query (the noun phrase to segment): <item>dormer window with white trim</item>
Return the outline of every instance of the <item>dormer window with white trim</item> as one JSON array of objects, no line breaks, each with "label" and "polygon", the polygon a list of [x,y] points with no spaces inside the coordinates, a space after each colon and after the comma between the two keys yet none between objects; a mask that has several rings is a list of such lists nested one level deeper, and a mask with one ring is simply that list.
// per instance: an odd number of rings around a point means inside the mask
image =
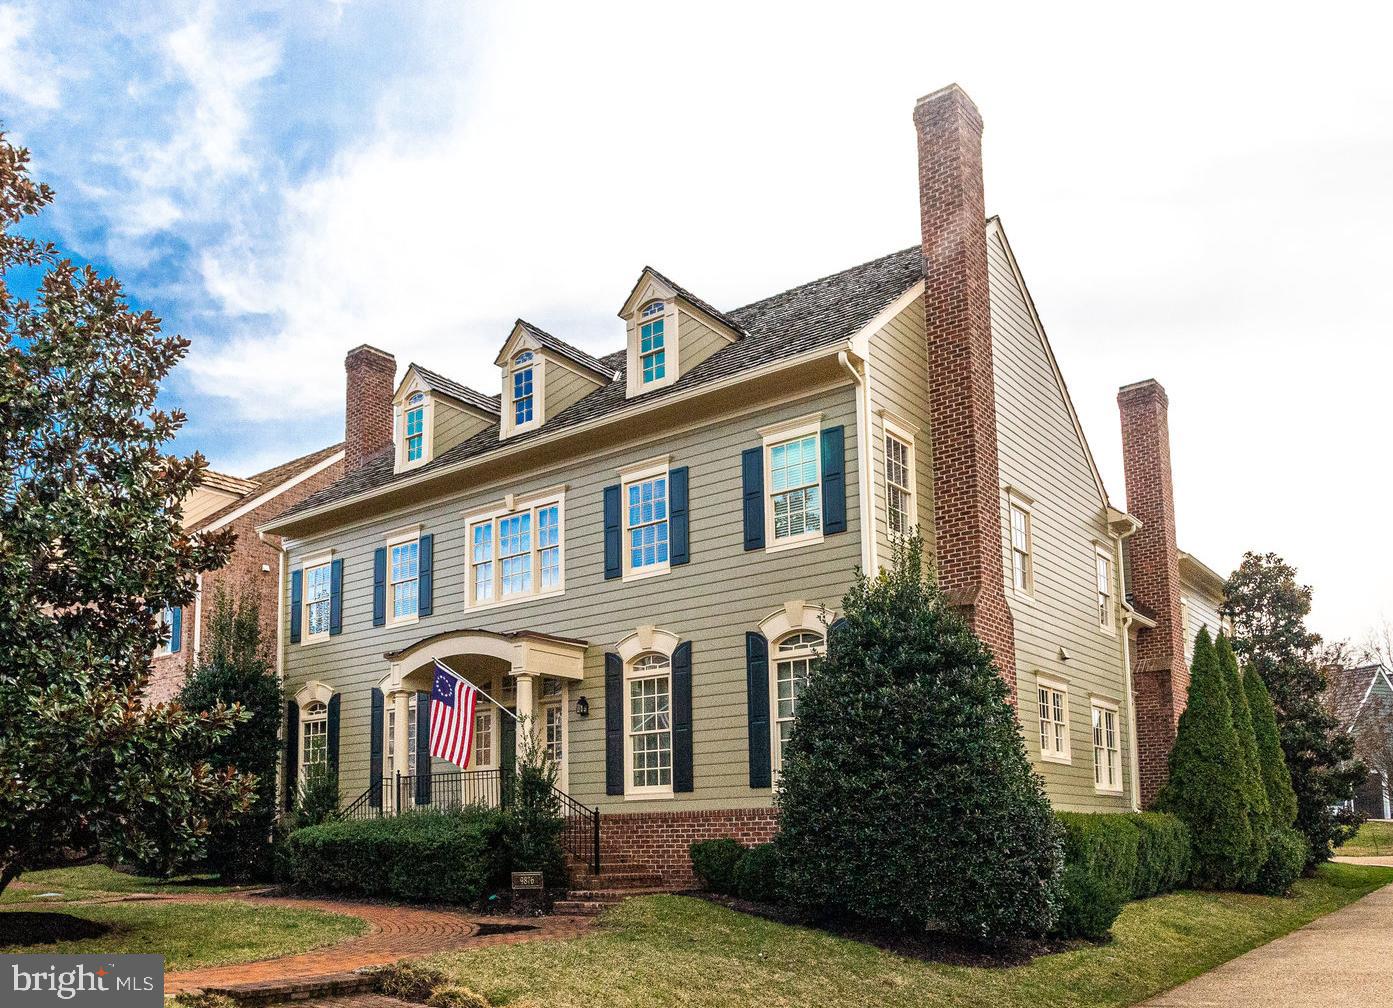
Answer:
[{"label": "dormer window with white trim", "polygon": [[514,428],[518,429],[533,423],[536,417],[534,369],[536,361],[535,354],[528,349],[514,356],[511,374],[511,408]]},{"label": "dormer window with white trim", "polygon": [[393,416],[394,470],[400,472],[419,467],[432,460],[434,453],[434,433],[436,405],[431,392],[409,374],[400,386],[394,399]]},{"label": "dormer window with white trim", "polygon": [[662,381],[666,373],[665,322],[664,316],[665,308],[664,301],[653,301],[643,308],[641,315],[639,352],[642,384],[647,385]]},{"label": "dormer window with white trim", "polygon": [[405,415],[404,444],[405,461],[409,464],[423,460],[425,452],[425,422],[426,396],[419,391],[408,397]]}]

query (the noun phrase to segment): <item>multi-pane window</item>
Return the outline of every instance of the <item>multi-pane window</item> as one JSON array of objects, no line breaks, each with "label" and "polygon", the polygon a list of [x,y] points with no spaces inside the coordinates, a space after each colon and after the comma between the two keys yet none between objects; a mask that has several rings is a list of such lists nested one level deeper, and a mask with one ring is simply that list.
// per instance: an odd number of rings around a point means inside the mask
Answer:
[{"label": "multi-pane window", "polygon": [[418,586],[419,568],[419,544],[417,539],[389,546],[389,576],[393,620],[414,617],[418,613],[419,590]]},{"label": "multi-pane window", "polygon": [[640,336],[640,364],[644,384],[660,380],[665,377],[665,321],[663,317],[665,306],[663,302],[653,302],[645,307],[641,313]]},{"label": "multi-pane window", "polygon": [[1106,554],[1099,552],[1096,557],[1097,598],[1099,625],[1103,630],[1111,629],[1113,622],[1112,587],[1111,560]]},{"label": "multi-pane window", "polygon": [[326,563],[306,569],[304,592],[305,620],[307,636],[311,637],[327,634],[329,629],[330,599],[330,564]]},{"label": "multi-pane window", "polygon": [[388,705],[385,713],[384,752],[385,773],[389,777],[399,771],[405,774],[414,773],[416,754],[417,700],[414,694],[408,697],[407,738],[407,751],[406,760],[401,766],[397,766],[396,753],[396,741],[397,721],[395,704]]},{"label": "multi-pane window", "polygon": [[1029,593],[1033,587],[1031,523],[1030,512],[1020,505],[1013,503],[1010,506],[1010,535],[1013,585],[1017,591]]},{"label": "multi-pane window", "polygon": [[327,765],[328,739],[328,715],[326,703],[315,701],[306,706],[302,715],[301,726],[302,748],[302,766],[306,769],[318,765]]},{"label": "multi-pane window", "polygon": [[811,675],[821,663],[820,650],[824,643],[823,635],[804,630],[785,637],[777,644],[774,671],[775,767],[781,767],[788,740],[791,735],[797,713],[798,700]]},{"label": "multi-pane window", "polygon": [[671,787],[672,761],[672,743],[670,701],[670,663],[666,656],[651,654],[636,659],[631,666],[627,686],[627,727],[631,791],[662,790]]},{"label": "multi-pane window", "polygon": [[1067,692],[1059,686],[1042,682],[1038,686],[1038,711],[1040,750],[1043,758],[1068,760],[1069,755],[1069,737]]},{"label": "multi-pane window", "polygon": [[534,354],[530,351],[525,351],[514,357],[514,368],[512,372],[512,390],[513,418],[515,426],[520,426],[534,420],[534,383],[533,372]]},{"label": "multi-pane window", "polygon": [[474,759],[476,767],[488,767],[492,765],[493,736],[493,713],[491,709],[481,707],[475,713]]},{"label": "multi-pane window", "polygon": [[889,531],[895,535],[907,535],[912,531],[914,523],[912,517],[912,483],[911,448],[909,444],[894,435],[886,434],[885,441],[886,502]]},{"label": "multi-pane window", "polygon": [[408,399],[408,408],[405,414],[405,457],[408,462],[417,461],[424,456],[424,426],[425,398],[422,393],[416,392]]},{"label": "multi-pane window", "polygon": [[156,646],[155,655],[165,655],[171,653],[173,644],[174,618],[174,609],[170,607],[163,607],[160,612],[158,619],[161,636],[161,642]]},{"label": "multi-pane window", "polygon": [[545,705],[543,718],[544,726],[543,751],[545,757],[555,765],[559,766],[563,757],[563,737],[564,729],[562,715],[562,707],[558,704]]},{"label": "multi-pane window", "polygon": [[562,586],[562,551],[561,510],[559,502],[553,501],[515,512],[481,519],[471,524],[468,536],[470,568],[469,578],[470,604],[477,605],[559,590]]},{"label": "multi-pane window", "polygon": [[667,474],[626,484],[626,520],[629,544],[629,566],[631,570],[665,567],[669,562],[668,485]]},{"label": "multi-pane window", "polygon": [[1099,790],[1121,791],[1121,759],[1117,709],[1095,703],[1092,708],[1092,722],[1094,746],[1095,785]]},{"label": "multi-pane window", "polygon": [[810,434],[790,441],[772,445],[769,450],[770,492],[772,498],[773,540],[778,541],[819,533],[822,527],[822,514],[820,488],[820,462],[817,434]]}]

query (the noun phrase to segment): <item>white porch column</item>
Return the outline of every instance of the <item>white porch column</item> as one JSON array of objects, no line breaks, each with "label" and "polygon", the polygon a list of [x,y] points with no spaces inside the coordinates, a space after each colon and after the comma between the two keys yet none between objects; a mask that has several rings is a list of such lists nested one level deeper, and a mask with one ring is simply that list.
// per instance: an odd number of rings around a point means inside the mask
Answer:
[{"label": "white porch column", "polygon": [[525,731],[535,733],[537,729],[536,683],[538,674],[515,668],[513,672],[516,689],[516,711],[519,721],[515,735],[515,754],[519,763],[523,761],[525,750]]},{"label": "white porch column", "polygon": [[[405,774],[411,774],[415,768],[408,765],[408,724],[410,691],[400,690],[392,694],[391,698],[395,713],[394,736],[395,772]],[[394,801],[400,799],[394,794]]]}]

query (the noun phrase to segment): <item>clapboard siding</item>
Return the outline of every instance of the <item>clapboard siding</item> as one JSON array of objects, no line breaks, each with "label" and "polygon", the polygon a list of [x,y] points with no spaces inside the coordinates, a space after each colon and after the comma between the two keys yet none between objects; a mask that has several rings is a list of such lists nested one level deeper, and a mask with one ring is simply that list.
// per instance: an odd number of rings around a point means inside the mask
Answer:
[{"label": "clapboard siding", "polygon": [[[1044,338],[1035,321],[999,229],[988,227],[988,252],[1001,483],[1019,490],[1033,501],[1031,512],[1034,558],[1034,596],[1020,597],[1011,592],[1007,495],[1002,494],[1002,545],[1008,580],[1008,599],[1015,625],[1019,709],[1028,749],[1056,807],[1093,810],[1127,808],[1132,792],[1127,685],[1122,633],[1099,630],[1096,606],[1096,551],[1101,545],[1113,559],[1114,599],[1119,595],[1115,541],[1108,530],[1105,507],[1085,445],[1081,439]],[[1099,794],[1094,787],[1090,697],[1095,694],[1119,704],[1124,796]],[[1041,673],[1069,683],[1071,761],[1068,765],[1039,760],[1036,684]]]},{"label": "clapboard siding", "polygon": [[[376,522],[289,545],[291,570],[306,556],[331,548],[344,560],[343,634],[320,643],[288,646],[285,681],[292,692],[307,681],[318,679],[343,693],[340,756],[344,797],[353,799],[368,783],[370,691],[389,671],[383,653],[449,629],[536,630],[589,641],[584,682],[570,687],[569,699],[586,695],[592,711],[587,719],[569,715],[569,791],[579,800],[608,811],[723,808],[769,804],[772,792],[748,788],[744,634],[790,599],[837,607],[860,560],[860,510],[855,479],[848,479],[848,530],[818,544],[773,554],[744,552],[741,513],[740,450],[761,444],[758,427],[820,411],[825,425],[845,426],[848,474],[855,472],[858,450],[854,390],[850,385],[747,414],[698,430],[632,444],[569,469],[519,475],[517,483],[393,513]],[[694,793],[674,799],[631,801],[604,796],[603,657],[618,641],[646,623],[693,642]],[[501,501],[505,491],[522,496],[564,485],[564,595],[473,612],[465,607],[466,512]],[[602,487],[618,481],[617,469],[662,453],[671,454],[671,466],[689,466],[691,562],[665,575],[636,582],[603,579]],[[372,555],[389,531],[418,522],[434,537],[434,614],[407,626],[372,627]],[[499,668],[478,670],[497,681]]]},{"label": "clapboard siding", "polygon": [[683,373],[690,371],[715,353],[729,344],[730,340],[720,332],[697,317],[685,311],[680,311],[677,337],[678,341],[678,365]]},{"label": "clapboard siding", "polygon": [[439,456],[469,437],[479,432],[484,426],[498,423],[496,419],[486,420],[475,414],[462,409],[445,400],[441,395],[433,396],[434,425],[432,449],[434,456]]},{"label": "clapboard siding", "polygon": [[1216,637],[1224,625],[1218,608],[1222,600],[1207,593],[1200,587],[1182,578],[1181,585],[1181,597],[1184,616],[1184,658],[1187,669],[1193,660],[1194,641],[1201,628],[1207,628],[1211,637]]}]

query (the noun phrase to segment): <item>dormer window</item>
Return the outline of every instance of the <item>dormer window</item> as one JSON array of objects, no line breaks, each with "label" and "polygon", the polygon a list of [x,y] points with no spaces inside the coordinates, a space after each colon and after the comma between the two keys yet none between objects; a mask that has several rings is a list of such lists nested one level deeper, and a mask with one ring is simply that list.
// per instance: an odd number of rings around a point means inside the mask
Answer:
[{"label": "dormer window", "polygon": [[642,373],[642,380],[645,385],[660,381],[664,378],[666,373],[665,328],[665,304],[661,301],[654,301],[645,306],[641,313],[640,338],[640,361]]},{"label": "dormer window", "polygon": [[534,354],[530,351],[525,351],[514,357],[512,373],[512,391],[513,427],[520,427],[531,422],[534,418]]},{"label": "dormer window", "polygon": [[405,418],[405,460],[409,463],[418,461],[424,457],[424,429],[425,395],[419,391],[409,396]]}]

